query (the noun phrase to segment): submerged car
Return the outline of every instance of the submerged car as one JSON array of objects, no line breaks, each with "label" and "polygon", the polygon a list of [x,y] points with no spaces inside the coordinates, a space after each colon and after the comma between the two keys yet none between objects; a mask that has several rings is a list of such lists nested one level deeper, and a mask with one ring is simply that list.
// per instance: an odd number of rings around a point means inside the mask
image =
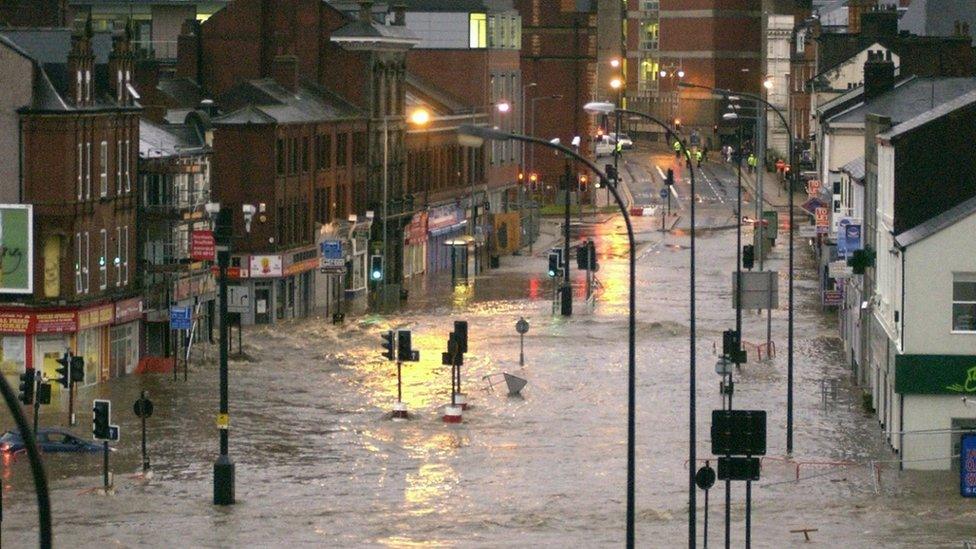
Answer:
[{"label": "submerged car", "polygon": [[[36,437],[41,451],[46,453],[67,452],[97,452],[102,450],[102,445],[81,438],[67,430],[59,428],[43,428],[38,430]],[[19,431],[13,430],[4,433],[0,438],[0,452],[7,454],[13,454],[25,450],[25,446]]]},{"label": "submerged car", "polygon": [[611,140],[615,142],[619,141],[622,149],[627,150],[633,149],[634,145],[633,141],[628,135],[623,133],[619,134],[619,140],[616,133],[610,133]]}]

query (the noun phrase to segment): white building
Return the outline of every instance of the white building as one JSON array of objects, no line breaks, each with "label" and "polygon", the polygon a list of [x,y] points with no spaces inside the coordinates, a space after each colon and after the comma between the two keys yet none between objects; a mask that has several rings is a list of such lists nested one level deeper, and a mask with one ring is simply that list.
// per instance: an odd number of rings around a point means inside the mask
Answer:
[{"label": "white building", "polygon": [[[776,108],[789,116],[789,78],[791,65],[790,52],[790,41],[794,25],[793,15],[777,15],[769,14],[764,20],[766,46],[764,53],[765,73],[771,84],[766,90],[766,99]],[[775,113],[769,109],[766,118],[766,148],[777,150],[782,156],[788,152],[789,131]]]}]

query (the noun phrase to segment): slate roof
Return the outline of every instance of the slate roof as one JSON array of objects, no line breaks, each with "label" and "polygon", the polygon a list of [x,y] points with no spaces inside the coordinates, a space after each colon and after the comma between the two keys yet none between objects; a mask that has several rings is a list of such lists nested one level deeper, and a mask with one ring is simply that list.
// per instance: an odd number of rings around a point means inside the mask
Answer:
[{"label": "slate roof", "polygon": [[863,181],[865,176],[865,157],[862,155],[849,162],[843,166],[838,170],[849,174],[854,180]]},{"label": "slate roof", "polygon": [[199,149],[203,146],[197,139],[195,133],[185,125],[165,126],[154,123],[144,118],[140,118],[139,141],[139,158],[158,158],[174,156],[187,149]]},{"label": "slate roof", "polygon": [[420,12],[485,12],[487,8],[483,2],[479,0],[402,0],[407,7],[407,11]]},{"label": "slate roof", "polygon": [[331,37],[332,41],[367,40],[373,40],[394,43],[418,43],[420,39],[404,26],[386,25],[375,23],[366,23],[360,20],[354,20],[332,32]]},{"label": "slate roof", "polygon": [[915,78],[869,101],[839,114],[829,120],[829,124],[848,123],[863,124],[868,113],[891,117],[893,122],[897,124],[976,89],[976,77],[964,78],[959,77],[943,78]]},{"label": "slate roof", "polygon": [[895,241],[897,246],[904,249],[962,220],[971,215],[976,214],[976,197],[973,197],[942,213],[896,236]]},{"label": "slate roof", "polygon": [[158,90],[172,99],[176,104],[190,108],[196,108],[204,98],[204,94],[198,85],[188,78],[163,78],[158,82],[157,87]]},{"label": "slate roof", "polygon": [[228,114],[213,119],[215,124],[282,124],[364,118],[365,113],[334,93],[310,84],[302,84],[295,93],[284,88],[269,78],[242,82],[227,92],[217,103],[232,110]]},{"label": "slate roof", "polygon": [[[25,51],[35,60],[42,65],[51,64],[65,64],[71,49],[71,40],[72,30],[65,28],[2,28],[0,32]],[[112,34],[105,32],[97,32],[92,36],[92,47],[96,64],[106,64],[112,49]]]},{"label": "slate roof", "polygon": [[956,110],[976,103],[976,86],[974,86],[974,90],[959,96],[936,107],[892,127],[889,131],[879,135],[878,138],[888,140],[894,139],[901,135],[909,132],[930,122],[943,117]]}]

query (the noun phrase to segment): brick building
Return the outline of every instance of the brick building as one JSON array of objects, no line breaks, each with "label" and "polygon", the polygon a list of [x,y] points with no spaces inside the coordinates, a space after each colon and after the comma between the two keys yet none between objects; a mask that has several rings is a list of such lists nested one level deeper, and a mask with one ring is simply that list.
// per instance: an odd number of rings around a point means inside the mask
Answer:
[{"label": "brick building", "polygon": [[0,31],[0,80],[11,84],[0,99],[0,152],[6,158],[17,158],[21,146],[21,165],[0,173],[0,191],[5,202],[33,205],[33,293],[23,295],[4,294],[0,306],[4,372],[9,375],[25,368],[41,368],[50,377],[55,377],[56,359],[68,348],[86,360],[84,385],[132,372],[138,364],[141,300],[137,292],[135,259],[137,194],[136,170],[139,135],[139,108],[131,81],[133,58],[129,34],[123,31],[112,36],[94,35],[89,27],[76,34],[60,29]]},{"label": "brick building", "polygon": [[65,27],[70,19],[69,14],[68,0],[0,0],[0,27]]}]

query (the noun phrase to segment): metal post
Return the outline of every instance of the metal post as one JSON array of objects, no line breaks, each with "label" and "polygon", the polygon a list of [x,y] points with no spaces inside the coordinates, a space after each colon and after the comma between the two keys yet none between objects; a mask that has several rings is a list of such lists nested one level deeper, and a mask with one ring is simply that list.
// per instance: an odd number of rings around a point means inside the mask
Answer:
[{"label": "metal post", "polygon": [[745,525],[745,545],[746,549],[751,548],[751,481],[747,480],[746,483],[746,502]]},{"label": "metal post", "polygon": [[763,183],[765,168],[766,132],[767,107],[764,103],[762,106],[762,114],[758,125],[760,130],[758,138],[758,148],[762,156],[758,158],[757,181],[757,192],[758,196],[756,204],[758,228],[759,268],[761,272],[764,268],[764,256],[765,252],[764,239],[764,226],[762,222],[764,218],[764,188]]},{"label": "metal post", "polygon": [[[143,472],[144,474],[149,471],[150,467],[147,451],[147,436],[146,417],[144,412],[141,416],[141,448],[143,468]],[[146,399],[147,395],[145,389],[141,393],[141,399]]]},{"label": "metal post", "polygon": [[36,435],[38,428],[40,404],[39,393],[42,380],[42,372],[39,370],[34,370],[34,396],[33,409],[34,413],[33,422],[33,431]]},{"label": "metal post", "polygon": [[388,236],[388,177],[388,118],[384,113],[383,120],[383,157],[382,176],[383,180],[382,193],[382,210],[383,214],[382,227],[383,264],[382,277],[380,284],[381,288],[379,301],[380,305],[379,310],[385,310],[387,298],[387,273],[390,269],[387,244]]},{"label": "metal post", "polygon": [[572,316],[572,292],[570,278],[570,188],[572,175],[568,159],[564,169],[564,227],[563,284],[561,290],[561,312],[562,316]]},{"label": "metal post", "polygon": [[178,345],[177,341],[177,337],[178,331],[170,329],[170,345],[168,346],[173,355],[174,362],[173,365],[173,381],[178,381],[178,376],[179,354],[176,348]]},{"label": "metal post", "polygon": [[[709,494],[709,490],[705,488],[704,493],[704,514],[703,537],[704,535],[703,545],[704,549],[708,549],[708,520],[709,500],[708,502]],[[706,464],[707,467],[707,461]]]},{"label": "metal post", "polygon": [[397,402],[402,402],[402,381],[401,376],[402,362],[398,360],[396,364],[397,366]]},{"label": "metal post", "polygon": [[[218,423],[219,429],[220,454],[214,465],[214,489],[213,500],[215,505],[229,505],[235,503],[235,466],[229,457],[229,418],[228,367],[229,333],[227,306],[228,295],[227,278],[227,272],[230,261],[230,254],[229,243],[221,242],[217,249],[219,272],[219,314],[220,318],[219,341],[219,376],[220,390],[219,419]],[[224,232],[230,229],[224,228]]]},{"label": "metal post", "polygon": [[520,366],[524,366],[524,334],[520,334]]},{"label": "metal post", "polygon": [[[788,269],[789,273],[788,282],[788,380],[787,407],[787,454],[792,456],[793,450],[793,378],[794,356],[794,229],[795,225],[794,218],[794,182],[798,172],[795,162],[795,147],[792,132],[789,132],[790,164],[790,170],[793,181],[788,178],[789,236],[788,248],[789,252]],[[782,118],[782,114],[777,110],[777,114]],[[785,127],[789,128],[784,119],[783,120]]]},{"label": "metal post", "polygon": [[104,489],[107,493],[110,487],[109,482],[109,443],[106,439],[103,443],[103,485]]},{"label": "metal post", "polygon": [[69,360],[68,369],[68,378],[69,382],[68,387],[69,398],[68,421],[69,426],[75,426],[75,415],[73,411],[74,403],[74,393],[75,383],[72,376],[71,367],[71,363]]}]

